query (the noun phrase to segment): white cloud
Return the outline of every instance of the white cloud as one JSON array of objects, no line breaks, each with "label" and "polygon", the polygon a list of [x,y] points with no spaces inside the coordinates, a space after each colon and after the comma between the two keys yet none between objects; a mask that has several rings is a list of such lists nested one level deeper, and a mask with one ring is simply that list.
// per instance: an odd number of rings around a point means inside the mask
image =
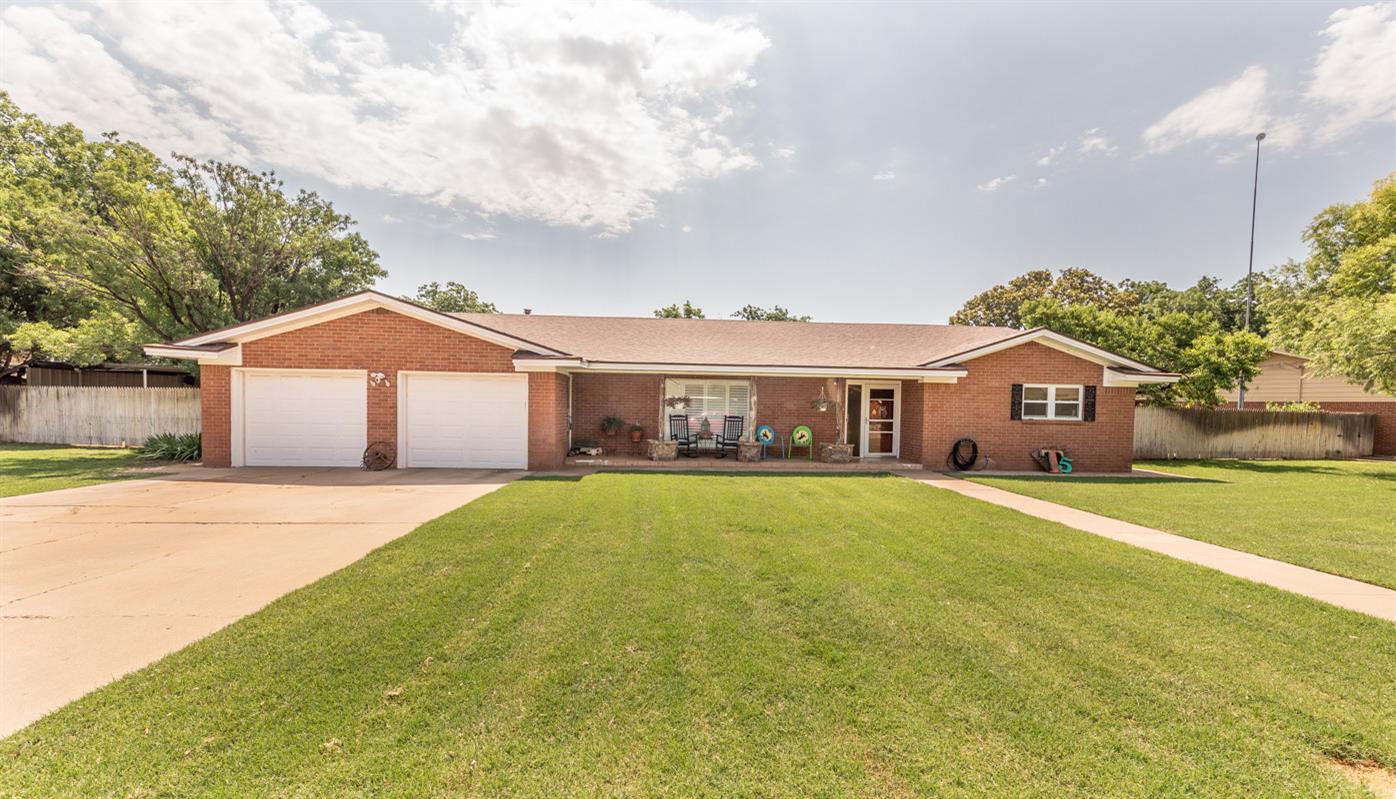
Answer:
[{"label": "white cloud", "polygon": [[1321,34],[1328,40],[1319,52],[1305,98],[1326,107],[1323,117],[1326,121],[1316,132],[1321,141],[1331,141],[1368,123],[1396,120],[1396,5],[1386,3],[1339,10],[1329,16],[1329,24]]},{"label": "white cloud", "polygon": [[1038,178],[1035,183],[1036,188],[1045,188],[1048,184],[1048,178]]},{"label": "white cloud", "polygon": [[462,233],[458,234],[461,239],[472,241],[483,241],[496,239],[497,235],[493,233]]},{"label": "white cloud", "polygon": [[1037,160],[1037,165],[1043,167],[1051,166],[1063,151],[1063,147],[1050,147],[1048,152]]},{"label": "white cloud", "polygon": [[1231,82],[1210,88],[1173,110],[1143,132],[1142,138],[1148,150],[1155,153],[1165,152],[1188,142],[1203,139],[1240,136],[1260,132],[1271,119],[1264,108],[1268,74],[1264,68],[1252,66]]},{"label": "white cloud", "polygon": [[876,173],[872,176],[872,180],[881,182],[894,181],[896,178],[896,173],[891,170],[883,170]]},{"label": "white cloud", "polygon": [[332,18],[304,0],[229,4],[117,3],[94,6],[8,6],[0,15],[5,54],[0,83],[22,107],[53,121],[73,121],[91,133],[114,129],[165,154],[172,150],[303,172],[338,185],[380,189],[495,215],[510,215],[616,235],[654,214],[656,198],[694,181],[755,167],[750,147],[724,135],[737,93],[753,84],[749,72],[769,41],[749,17],[725,16],[709,21],[650,3],[439,6],[449,42],[410,61],[394,61],[382,35]]},{"label": "white cloud", "polygon": [[797,149],[793,146],[780,146],[774,148],[773,153],[776,157],[785,160],[793,158],[797,153]]},{"label": "white cloud", "polygon": [[386,214],[382,216],[382,221],[387,224],[398,224],[402,222],[401,218],[391,214]]},{"label": "white cloud", "polygon": [[978,190],[984,192],[992,192],[1017,179],[1017,175],[1006,175],[1008,176],[997,177],[977,186]]},{"label": "white cloud", "polygon": [[1103,133],[1102,129],[1097,127],[1085,131],[1077,143],[1077,153],[1086,156],[1096,153],[1101,153],[1107,156],[1115,156],[1118,151],[1118,146],[1114,144],[1110,137]]},{"label": "white cloud", "polygon": [[681,229],[683,233],[691,233],[693,229],[691,225],[683,225]]}]

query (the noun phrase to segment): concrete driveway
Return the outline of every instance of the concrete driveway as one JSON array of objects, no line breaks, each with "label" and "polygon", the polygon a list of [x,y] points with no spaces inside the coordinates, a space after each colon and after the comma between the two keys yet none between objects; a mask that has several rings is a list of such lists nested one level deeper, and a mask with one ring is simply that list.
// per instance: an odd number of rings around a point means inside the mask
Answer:
[{"label": "concrete driveway", "polygon": [[522,472],[471,470],[395,470],[375,472],[341,469],[195,469],[167,477],[114,483],[0,499],[0,736],[7,735],[74,699],[217,630],[286,593],[345,566],[422,523],[503,486]]}]

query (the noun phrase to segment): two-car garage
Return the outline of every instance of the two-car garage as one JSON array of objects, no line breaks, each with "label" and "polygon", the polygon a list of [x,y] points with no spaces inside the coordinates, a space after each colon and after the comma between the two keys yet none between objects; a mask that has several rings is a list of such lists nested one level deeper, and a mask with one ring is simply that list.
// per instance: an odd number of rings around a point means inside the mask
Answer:
[{"label": "two-car garage", "polygon": [[395,392],[396,420],[379,420],[383,426],[373,438],[390,438],[395,423],[398,467],[527,468],[527,375],[503,373],[401,372],[393,376],[374,377],[364,370],[279,369],[234,369],[232,391],[232,464],[256,466],[358,466],[370,439],[369,392]]}]

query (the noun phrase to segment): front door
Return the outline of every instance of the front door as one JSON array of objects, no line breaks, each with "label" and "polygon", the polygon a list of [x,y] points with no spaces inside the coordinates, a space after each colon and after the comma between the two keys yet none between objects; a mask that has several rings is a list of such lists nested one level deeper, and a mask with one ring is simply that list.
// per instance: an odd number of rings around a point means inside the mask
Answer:
[{"label": "front door", "polygon": [[899,383],[849,383],[846,390],[847,428],[847,440],[854,445],[854,455],[862,457],[895,457],[899,455],[900,387]]}]

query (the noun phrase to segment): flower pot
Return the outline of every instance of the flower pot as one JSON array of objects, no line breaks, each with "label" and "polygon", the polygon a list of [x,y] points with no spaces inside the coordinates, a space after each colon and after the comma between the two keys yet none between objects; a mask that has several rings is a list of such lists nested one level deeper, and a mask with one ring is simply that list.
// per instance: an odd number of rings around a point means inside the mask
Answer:
[{"label": "flower pot", "polygon": [[850,463],[853,459],[852,455],[853,445],[845,443],[826,443],[820,445],[820,460],[825,463],[842,464]]},{"label": "flower pot", "polygon": [[742,441],[738,443],[738,462],[759,462],[762,458],[762,445],[757,442],[752,442]]},{"label": "flower pot", "polygon": [[643,440],[644,432],[642,428],[637,428],[630,431],[630,437],[633,443],[639,443]]}]

